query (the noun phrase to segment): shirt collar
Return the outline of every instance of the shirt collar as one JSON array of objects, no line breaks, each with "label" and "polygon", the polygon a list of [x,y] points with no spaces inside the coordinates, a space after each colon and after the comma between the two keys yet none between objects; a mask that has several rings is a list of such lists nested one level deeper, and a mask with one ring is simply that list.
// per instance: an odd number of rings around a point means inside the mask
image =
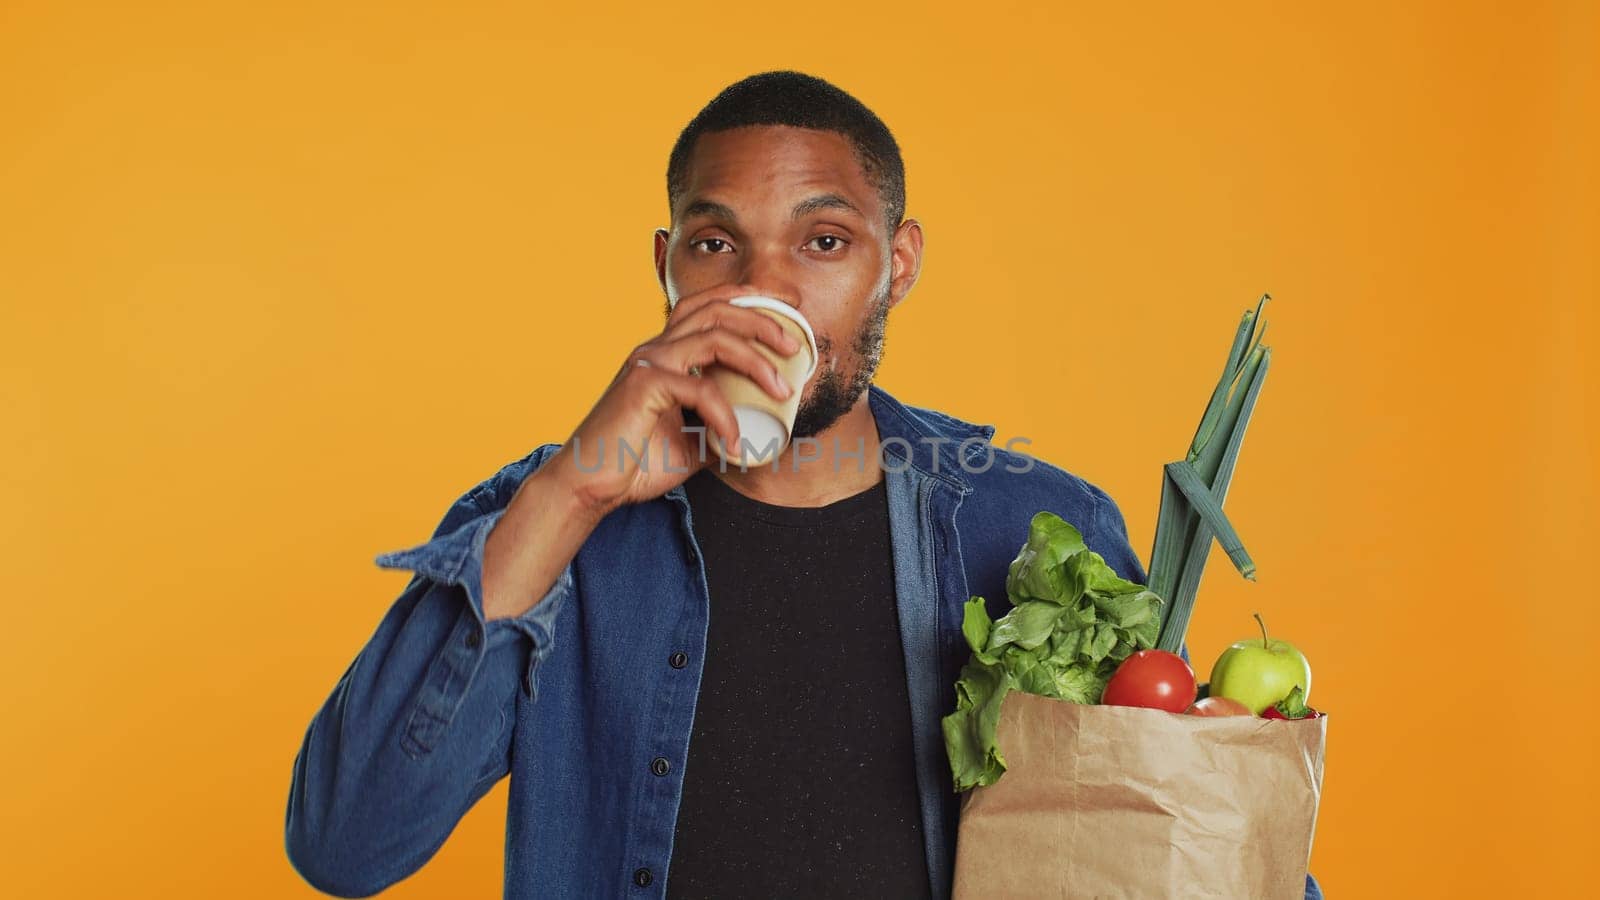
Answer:
[{"label": "shirt collar", "polygon": [[869,403],[878,426],[880,443],[883,455],[897,457],[905,463],[929,476],[952,482],[964,492],[970,488],[966,475],[975,455],[981,455],[995,431],[995,425],[971,423],[932,409],[904,404],[875,383],[869,386]]}]

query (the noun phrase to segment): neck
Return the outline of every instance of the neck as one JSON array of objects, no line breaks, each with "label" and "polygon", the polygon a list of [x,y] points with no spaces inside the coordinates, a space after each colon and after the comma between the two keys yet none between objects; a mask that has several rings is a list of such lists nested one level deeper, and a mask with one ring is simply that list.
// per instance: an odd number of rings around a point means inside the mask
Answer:
[{"label": "neck", "polygon": [[883,475],[879,462],[879,438],[876,420],[870,409],[868,392],[864,391],[853,406],[831,426],[811,439],[795,439],[773,462],[743,470],[730,465],[724,472],[716,458],[706,467],[712,474],[745,495],[770,504],[798,507],[821,506],[863,491],[877,483]]}]

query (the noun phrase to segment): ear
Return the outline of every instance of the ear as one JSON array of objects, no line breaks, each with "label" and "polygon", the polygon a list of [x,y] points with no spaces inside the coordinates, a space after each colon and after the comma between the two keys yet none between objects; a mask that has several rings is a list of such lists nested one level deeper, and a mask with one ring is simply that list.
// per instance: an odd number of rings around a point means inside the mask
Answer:
[{"label": "ear", "polygon": [[670,232],[664,228],[657,228],[654,233],[654,262],[659,285],[664,296],[668,298],[670,305],[670,295],[667,289],[666,270],[667,252],[669,244]]},{"label": "ear", "polygon": [[894,307],[909,294],[919,275],[923,249],[923,233],[919,222],[914,219],[904,219],[891,239],[890,308]]}]

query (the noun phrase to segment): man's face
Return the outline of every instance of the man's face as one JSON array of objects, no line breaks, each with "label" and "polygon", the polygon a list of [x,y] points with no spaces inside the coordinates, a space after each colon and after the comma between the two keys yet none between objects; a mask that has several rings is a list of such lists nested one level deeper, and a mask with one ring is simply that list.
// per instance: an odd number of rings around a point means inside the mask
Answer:
[{"label": "man's face", "polygon": [[878,193],[869,181],[847,137],[830,132],[779,126],[754,126],[701,135],[690,158],[685,186],[673,212],[673,229],[656,233],[656,266],[670,311],[680,297],[723,284],[744,284],[796,307],[811,324],[818,342],[818,369],[803,391],[793,434],[797,437],[815,437],[847,412],[869,385],[880,360],[887,312],[911,289],[920,253],[920,229],[910,220],[891,236]]}]

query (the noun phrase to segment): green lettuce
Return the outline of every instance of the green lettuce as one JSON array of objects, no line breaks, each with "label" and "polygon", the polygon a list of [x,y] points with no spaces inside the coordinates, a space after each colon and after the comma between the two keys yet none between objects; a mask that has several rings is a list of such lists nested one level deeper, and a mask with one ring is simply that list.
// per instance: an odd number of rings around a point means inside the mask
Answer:
[{"label": "green lettuce", "polygon": [[973,652],[956,685],[956,709],[941,721],[956,791],[994,783],[1006,769],[995,735],[1002,700],[1011,689],[1076,703],[1097,704],[1112,673],[1131,653],[1156,646],[1160,625],[1160,598],[1143,586],[1120,578],[1100,555],[1088,549],[1079,530],[1053,513],[1042,510],[1031,519],[1028,539],[1008,568],[1006,591],[1013,608],[997,620],[990,620],[983,597],[973,596],[965,605],[961,631]]}]

